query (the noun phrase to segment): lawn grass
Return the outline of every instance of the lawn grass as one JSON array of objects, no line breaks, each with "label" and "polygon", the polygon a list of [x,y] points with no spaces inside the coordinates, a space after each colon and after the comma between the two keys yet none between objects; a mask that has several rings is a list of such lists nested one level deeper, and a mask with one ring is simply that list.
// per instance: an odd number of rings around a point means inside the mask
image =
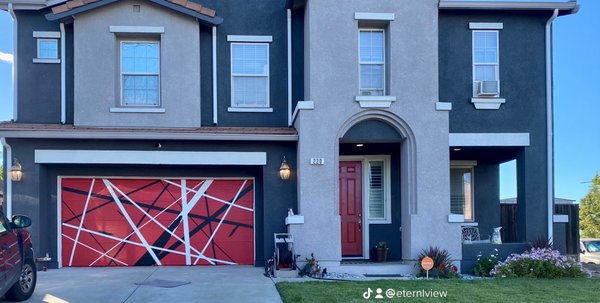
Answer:
[{"label": "lawn grass", "polygon": [[[531,279],[520,278],[516,279],[462,280],[458,279],[444,280],[386,280],[351,282],[283,282],[275,284],[284,302],[366,302],[362,295],[370,287],[373,291],[369,300],[375,300],[376,289],[381,287],[384,299],[375,301],[432,302],[553,302],[598,302],[600,298],[600,279],[577,278],[563,279]],[[397,298],[390,299],[385,295],[388,288],[397,291],[417,291],[421,290],[430,291],[447,291],[447,298]]]}]

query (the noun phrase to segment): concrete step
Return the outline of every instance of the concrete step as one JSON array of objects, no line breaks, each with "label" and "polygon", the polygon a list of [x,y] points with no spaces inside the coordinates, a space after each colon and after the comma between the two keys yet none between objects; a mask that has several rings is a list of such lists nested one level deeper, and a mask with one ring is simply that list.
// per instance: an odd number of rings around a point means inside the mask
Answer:
[{"label": "concrete step", "polygon": [[342,263],[338,269],[335,269],[340,272],[361,275],[409,275],[414,273],[414,267],[412,264],[408,264],[401,262],[392,262],[376,263],[367,262],[363,263]]}]

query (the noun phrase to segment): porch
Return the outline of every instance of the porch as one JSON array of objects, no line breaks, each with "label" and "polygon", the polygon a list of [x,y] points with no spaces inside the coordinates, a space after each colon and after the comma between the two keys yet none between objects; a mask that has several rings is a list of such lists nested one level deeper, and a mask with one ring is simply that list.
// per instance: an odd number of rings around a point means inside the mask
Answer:
[{"label": "porch", "polygon": [[504,260],[513,253],[521,253],[531,248],[529,243],[505,243],[501,244],[483,243],[478,243],[464,244],[463,242],[462,249],[462,254],[463,258],[461,264],[461,274],[471,274],[479,256],[483,256],[484,257],[496,254],[499,260]]}]

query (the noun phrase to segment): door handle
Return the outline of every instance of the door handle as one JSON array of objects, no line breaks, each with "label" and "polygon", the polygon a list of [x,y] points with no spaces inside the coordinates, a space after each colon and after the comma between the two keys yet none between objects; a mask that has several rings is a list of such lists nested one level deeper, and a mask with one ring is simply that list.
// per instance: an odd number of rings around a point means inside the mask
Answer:
[{"label": "door handle", "polygon": [[358,216],[358,229],[361,230],[362,230],[362,214],[359,213]]}]

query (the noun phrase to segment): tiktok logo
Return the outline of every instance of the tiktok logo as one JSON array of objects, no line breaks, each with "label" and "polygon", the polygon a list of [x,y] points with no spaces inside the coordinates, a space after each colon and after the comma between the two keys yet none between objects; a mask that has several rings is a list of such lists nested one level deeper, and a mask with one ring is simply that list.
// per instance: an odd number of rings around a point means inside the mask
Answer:
[{"label": "tiktok logo", "polygon": [[373,292],[371,288],[367,288],[369,289],[363,293],[363,298],[366,299],[370,299],[371,295],[372,291]]}]

